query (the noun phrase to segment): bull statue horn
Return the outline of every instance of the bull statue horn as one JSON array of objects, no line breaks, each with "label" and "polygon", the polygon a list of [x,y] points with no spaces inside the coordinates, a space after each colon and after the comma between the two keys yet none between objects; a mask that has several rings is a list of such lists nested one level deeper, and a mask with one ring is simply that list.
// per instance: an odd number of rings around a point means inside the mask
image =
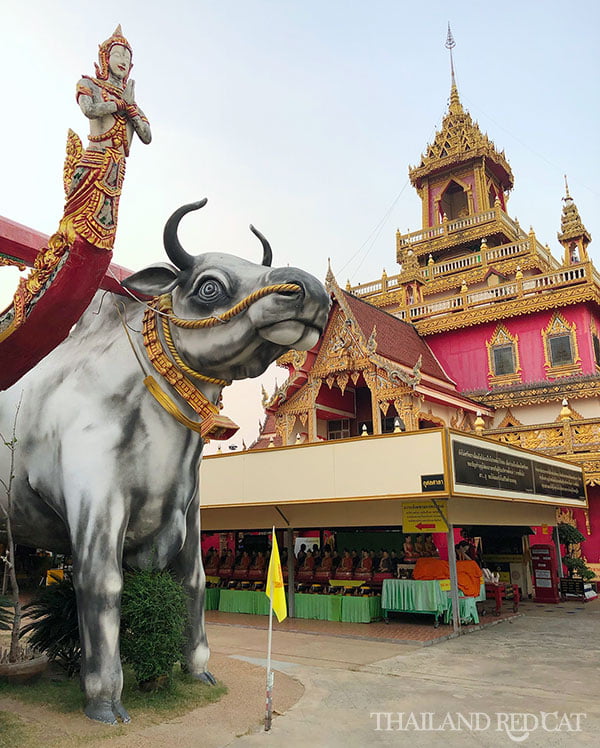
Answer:
[{"label": "bull statue horn", "polygon": [[202,208],[207,202],[207,197],[197,202],[185,205],[176,210],[166,222],[163,234],[163,241],[166,253],[175,266],[182,270],[191,266],[195,258],[184,250],[179,241],[177,234],[179,224],[183,216],[192,211]]},{"label": "bull statue horn", "polygon": [[272,265],[272,250],[270,245],[267,239],[263,236],[261,232],[256,229],[251,223],[250,225],[250,229],[261,242],[263,247],[263,254],[262,265],[269,267]]}]

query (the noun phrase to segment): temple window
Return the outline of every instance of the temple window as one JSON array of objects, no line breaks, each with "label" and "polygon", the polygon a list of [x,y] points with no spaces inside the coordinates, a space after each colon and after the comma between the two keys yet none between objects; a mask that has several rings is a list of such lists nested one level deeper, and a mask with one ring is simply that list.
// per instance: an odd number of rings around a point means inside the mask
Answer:
[{"label": "temple window", "polygon": [[443,194],[441,200],[441,212],[447,216],[448,220],[452,220],[469,215],[468,200],[467,195],[462,186],[452,180],[448,185]]},{"label": "temple window", "polygon": [[514,345],[510,344],[508,345],[498,346],[493,349],[494,365],[494,371],[496,376],[500,376],[515,373],[516,367],[513,346]]},{"label": "temple window", "polygon": [[496,329],[491,339],[485,342],[488,352],[488,376],[490,386],[511,384],[521,381],[521,372],[518,343],[518,335],[512,335],[504,325],[500,324]]},{"label": "temple window", "polygon": [[567,376],[572,374],[581,373],[581,361],[578,350],[575,323],[569,323],[558,311],[553,316],[547,327],[541,331],[544,346],[545,366],[549,374],[556,374],[562,376]]},{"label": "temple window", "polygon": [[548,341],[549,345],[551,365],[556,366],[568,365],[573,363],[573,354],[571,344],[571,336],[567,334],[550,337]]},{"label": "temple window", "polygon": [[349,419],[340,419],[336,420],[330,420],[327,424],[327,436],[328,440],[332,440],[348,438],[350,437],[350,424]]}]

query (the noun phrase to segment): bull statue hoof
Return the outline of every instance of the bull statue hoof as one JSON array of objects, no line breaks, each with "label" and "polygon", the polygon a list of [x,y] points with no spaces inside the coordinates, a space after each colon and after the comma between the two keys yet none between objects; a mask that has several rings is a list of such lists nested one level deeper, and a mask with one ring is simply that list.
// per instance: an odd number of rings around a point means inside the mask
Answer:
[{"label": "bull statue hoof", "polygon": [[131,718],[127,711],[123,706],[120,700],[113,700],[112,708],[114,715],[117,719],[120,719],[123,724],[127,724],[131,722]]},{"label": "bull statue hoof", "polygon": [[216,679],[211,672],[207,671],[203,672],[198,674],[192,674],[192,678],[193,677],[198,680],[209,685],[216,685],[217,682]]},{"label": "bull statue hoof", "polygon": [[90,700],[86,706],[84,712],[89,719],[107,724],[113,725],[117,724],[116,716],[113,710],[113,705],[111,701],[103,700]]}]

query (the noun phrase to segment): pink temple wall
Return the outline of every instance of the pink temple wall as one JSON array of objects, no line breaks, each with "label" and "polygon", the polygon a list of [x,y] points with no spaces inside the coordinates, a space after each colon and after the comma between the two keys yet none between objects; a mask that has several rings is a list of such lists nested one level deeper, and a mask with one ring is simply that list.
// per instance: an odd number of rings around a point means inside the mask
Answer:
[{"label": "pink temple wall", "polygon": [[[449,376],[456,381],[459,391],[487,389],[489,364],[486,342],[492,338],[499,323],[494,322],[426,337],[428,343]],[[545,366],[544,347],[541,332],[550,322],[553,312],[541,312],[530,315],[506,319],[503,323],[511,335],[518,335],[518,343],[523,382],[534,382],[548,379]],[[583,304],[559,310],[567,322],[576,324],[576,333],[583,374],[593,374],[596,370],[591,336],[589,332],[591,317],[589,309]]]}]

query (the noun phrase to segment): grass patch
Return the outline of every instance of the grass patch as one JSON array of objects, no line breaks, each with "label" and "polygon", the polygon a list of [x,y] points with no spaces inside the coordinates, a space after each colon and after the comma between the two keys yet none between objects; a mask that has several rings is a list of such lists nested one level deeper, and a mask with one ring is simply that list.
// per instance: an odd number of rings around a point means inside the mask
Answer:
[{"label": "grass patch", "polygon": [[13,748],[24,745],[31,732],[19,717],[6,711],[0,711],[0,748]]},{"label": "grass patch", "polygon": [[[178,665],[174,668],[172,681],[168,687],[154,693],[144,693],[138,690],[135,678],[131,669],[125,665],[122,702],[133,718],[142,713],[154,722],[153,716],[163,718],[175,718],[197,708],[205,706],[218,700],[227,693],[227,687],[220,683],[212,687],[200,682],[182,672]],[[78,678],[66,679],[59,679],[46,675],[35,683],[28,685],[10,685],[6,683],[0,683],[0,696],[10,697],[31,704],[46,706],[53,710],[64,712],[73,712],[82,711],[84,707],[84,696],[80,689]],[[0,736],[4,734],[4,723],[0,721]],[[0,747],[5,745],[0,741]]]}]

